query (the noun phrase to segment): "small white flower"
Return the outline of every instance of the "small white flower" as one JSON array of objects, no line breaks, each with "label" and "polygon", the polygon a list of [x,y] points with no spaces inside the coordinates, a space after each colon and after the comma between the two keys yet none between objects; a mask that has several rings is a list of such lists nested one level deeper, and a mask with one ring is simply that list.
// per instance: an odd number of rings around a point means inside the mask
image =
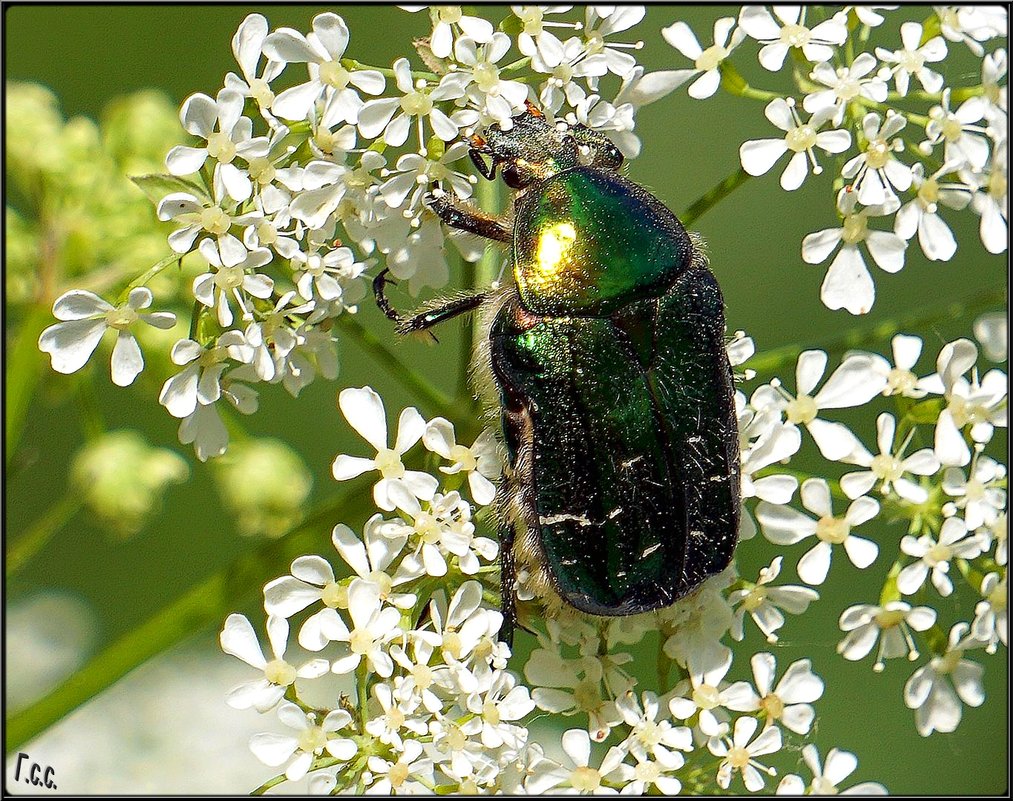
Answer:
[{"label": "small white flower", "polygon": [[806,6],[773,6],[773,15],[764,6],[743,6],[739,16],[739,23],[745,33],[763,44],[758,56],[760,64],[767,70],[775,72],[780,70],[790,49],[797,47],[808,61],[816,63],[831,60],[835,54],[835,47],[843,44],[848,37],[847,16],[839,13],[810,29],[806,25]]},{"label": "small white flower", "polygon": [[480,505],[487,505],[493,501],[496,489],[491,479],[498,479],[501,469],[501,464],[497,450],[495,437],[490,429],[484,430],[470,447],[457,444],[453,426],[448,420],[438,417],[428,423],[423,439],[426,448],[453,463],[448,467],[440,467],[441,472],[451,475],[464,471],[467,475],[473,499]]},{"label": "small white flower", "polygon": [[554,786],[565,783],[579,794],[616,795],[618,791],[603,784],[603,778],[617,769],[622,762],[625,754],[621,748],[615,746],[609,749],[598,768],[590,768],[590,738],[586,730],[572,729],[562,733],[561,744],[568,764],[560,765],[553,773],[554,784],[540,782],[538,792],[544,792]]},{"label": "small white flower", "polygon": [[775,687],[776,663],[775,657],[769,653],[756,653],[750,660],[756,690],[746,682],[737,682],[727,689],[728,699],[727,706],[734,711],[747,712],[761,712],[765,717],[767,726],[779,724],[798,734],[808,734],[815,718],[815,711],[811,704],[822,696],[825,682],[812,672],[810,659],[793,661]]},{"label": "small white flower", "polygon": [[635,57],[624,51],[642,49],[643,41],[628,43],[609,41],[605,37],[628,30],[642,21],[646,13],[645,7],[638,5],[618,5],[616,6],[589,6],[585,8],[585,21],[582,35],[586,43],[586,48],[590,56],[603,56],[608,71],[622,78],[626,76],[637,66]]},{"label": "small white flower", "polygon": [[379,714],[374,713],[365,726],[366,732],[374,737],[382,743],[392,746],[394,750],[403,749],[402,730],[412,733],[416,736],[424,736],[428,731],[428,726],[424,718],[413,714],[418,706],[418,702],[413,699],[406,701],[401,698],[396,698],[391,687],[385,683],[379,682],[372,686],[372,693],[380,708]]},{"label": "small white flower", "polygon": [[814,776],[807,788],[801,777],[794,774],[786,775],[778,785],[777,794],[800,795],[834,795],[838,794],[861,795],[887,795],[886,788],[881,784],[874,782],[864,782],[843,790],[838,789],[838,785],[854,772],[859,762],[853,753],[833,748],[827,753],[825,765],[821,766],[819,754],[816,745],[810,744],[803,747],[802,752],[803,758]]},{"label": "small white flower", "polygon": [[458,86],[466,89],[467,100],[486,118],[502,122],[509,119],[523,109],[528,95],[528,87],[522,82],[500,78],[500,68],[495,65],[509,52],[511,40],[505,33],[496,32],[488,43],[480,46],[476,41],[468,37],[459,38],[454,47],[454,54],[459,70],[453,74]]},{"label": "small white flower", "polygon": [[434,185],[461,198],[471,197],[473,176],[454,171],[449,165],[467,155],[470,146],[464,142],[454,142],[437,158],[410,153],[400,156],[393,171],[384,174],[389,176],[380,187],[380,192],[385,202],[393,209],[402,209],[402,214],[407,218],[418,219],[422,212],[422,200]]},{"label": "small white flower", "polygon": [[193,414],[199,405],[208,407],[221,397],[222,390],[221,379],[228,366],[228,361],[249,362],[251,357],[250,350],[242,334],[237,331],[228,331],[204,346],[194,340],[184,339],[176,342],[171,351],[172,362],[184,369],[164,382],[159,395],[159,401],[173,417],[186,418]]},{"label": "small white flower", "polygon": [[905,595],[911,595],[921,588],[931,571],[932,583],[941,596],[949,596],[954,588],[948,575],[951,559],[973,559],[980,555],[986,546],[983,537],[968,530],[963,520],[955,516],[944,520],[937,539],[928,533],[917,538],[908,534],[901,540],[900,547],[902,552],[919,560],[901,569],[897,577],[897,588]]},{"label": "small white flower", "polygon": [[931,153],[934,146],[944,143],[944,162],[955,167],[968,167],[975,171],[981,171],[986,165],[989,155],[989,146],[983,125],[977,125],[985,116],[988,102],[981,97],[968,98],[954,112],[950,108],[950,88],[945,88],[942,94],[941,104],[932,107],[929,112],[930,119],[926,126],[927,139],[922,145],[923,152]]},{"label": "small white flower", "polygon": [[865,206],[874,206],[888,204],[896,208],[897,201],[895,191],[905,191],[911,186],[912,180],[911,168],[896,159],[895,153],[903,150],[903,140],[896,136],[906,125],[906,120],[901,114],[888,110],[884,121],[876,112],[867,113],[861,122],[866,145],[862,152],[845,163],[841,176],[851,180],[858,202]]},{"label": "small white flower", "polygon": [[830,109],[824,109],[813,114],[807,124],[802,122],[794,108],[794,99],[775,98],[765,107],[765,115],[772,124],[786,132],[784,138],[777,138],[745,141],[740,147],[740,160],[744,171],[754,176],[766,174],[783,154],[789,151],[793,153],[780,179],[781,187],[790,192],[801,186],[809,172],[811,162],[813,175],[823,172],[816,160],[814,148],[818,147],[829,153],[842,153],[851,145],[851,134],[845,130],[833,130],[818,132],[819,127],[831,117]]},{"label": "small white flower", "polygon": [[298,668],[284,660],[289,630],[287,619],[272,616],[268,616],[267,629],[273,657],[269,662],[264,655],[252,626],[246,616],[233,614],[228,617],[220,634],[220,643],[223,651],[240,659],[263,673],[261,678],[241,684],[229,691],[225,701],[235,709],[255,708],[262,713],[274,707],[297,678],[318,678],[328,672],[329,664],[325,659],[311,659]]},{"label": "small white flower", "polygon": [[826,460],[836,461],[844,458],[859,446],[857,438],[842,424],[821,419],[819,415],[822,410],[861,406],[881,392],[886,383],[883,357],[873,354],[857,353],[849,355],[827,379],[819,391],[815,390],[826,370],[827,356],[824,351],[808,350],[799,355],[796,367],[796,381],[797,395],[793,396],[785,390],[777,379],[755,391],[749,403],[758,411],[777,410],[783,412],[791,425],[805,425]]},{"label": "small white flower", "polygon": [[333,121],[342,120],[354,125],[363,103],[353,87],[371,95],[380,95],[386,84],[382,74],[375,70],[349,70],[340,63],[349,42],[349,31],[343,20],[332,12],[316,15],[312,22],[313,31],[306,36],[293,29],[283,27],[267,36],[263,44],[263,52],[268,58],[281,64],[307,63],[310,80],[285,90],[275,97],[271,107],[274,114],[289,120],[304,120],[318,100],[323,100],[327,108],[327,116]]},{"label": "small white flower", "polygon": [[348,727],[351,722],[350,714],[342,709],[332,711],[318,724],[315,713],[306,713],[293,703],[285,702],[278,708],[278,716],[282,723],[297,732],[295,736],[270,733],[255,734],[251,737],[250,748],[254,755],[267,765],[274,767],[288,763],[284,774],[289,781],[299,781],[309,770],[315,757],[320,756],[325,749],[329,755],[346,763],[356,755],[358,747],[353,740],[336,735],[340,730]]},{"label": "small white flower", "polygon": [[378,99],[366,102],[358,112],[358,126],[360,134],[367,139],[372,140],[382,137],[389,146],[401,146],[407,141],[413,122],[417,129],[420,152],[425,152],[426,138],[423,123],[424,119],[429,118],[434,134],[447,143],[457,137],[459,128],[456,123],[435,105],[439,101],[453,100],[464,95],[465,85],[459,75],[452,73],[443,77],[438,85],[431,87],[423,78],[413,82],[408,60],[400,57],[393,65],[397,89],[403,94],[399,97]]},{"label": "small white flower", "polygon": [[575,660],[565,659],[558,654],[543,648],[533,652],[524,668],[525,677],[534,688],[532,697],[539,708],[551,713],[570,715],[582,713],[588,715],[588,726],[597,742],[604,740],[614,726],[621,722],[622,718],[613,700],[613,694],[603,687],[604,672],[600,661],[583,659]]},{"label": "small white flower", "polygon": [[769,586],[779,575],[783,560],[782,556],[776,556],[768,567],[761,568],[756,584],[746,583],[746,587],[732,592],[729,596],[729,604],[738,605],[731,629],[733,639],[740,641],[744,638],[744,616],[748,612],[769,643],[777,642],[778,638],[775,632],[784,625],[785,619],[781,610],[797,615],[805,612],[811,602],[818,600],[819,594],[811,588],[798,585]]},{"label": "small white flower", "polygon": [[464,35],[479,43],[489,42],[494,34],[494,28],[490,22],[480,17],[463,14],[462,6],[440,5],[438,6],[399,6],[404,10],[414,13],[420,11],[431,11],[434,15],[432,32],[429,38],[429,45],[434,55],[440,58],[447,58],[452,54],[454,37]]},{"label": "small white flower", "polygon": [[879,645],[873,670],[879,673],[884,669],[884,660],[904,656],[914,662],[920,655],[909,630],[926,631],[934,625],[936,618],[935,610],[926,606],[914,607],[902,601],[891,601],[883,605],[862,604],[849,607],[842,613],[839,623],[841,630],[847,633],[838,645],[837,650],[846,660],[855,661],[863,659],[879,641]]},{"label": "small white flower", "polygon": [[813,81],[829,88],[816,91],[806,95],[803,101],[803,108],[812,115],[829,107],[834,110],[832,120],[835,125],[840,125],[843,120],[845,110],[850,102],[860,97],[879,103],[886,101],[888,90],[887,84],[874,75],[870,75],[877,65],[875,57],[867,53],[863,53],[855,58],[850,67],[835,67],[829,62],[821,62],[815,66],[810,76]]},{"label": "small white flower", "polygon": [[723,680],[731,665],[733,656],[730,649],[725,648],[720,658],[712,662],[701,664],[690,668],[688,681],[681,682],[676,689],[677,694],[669,700],[669,709],[673,716],[684,721],[697,714],[696,726],[702,734],[709,737],[724,736],[728,731],[728,715],[724,710],[740,700],[741,688],[733,689]]},{"label": "small white flower", "polygon": [[530,697],[528,688],[519,684],[512,673],[497,671],[487,673],[477,692],[469,694],[465,702],[465,707],[479,719],[482,725],[480,737],[482,744],[489,749],[499,748],[505,744],[517,748],[522,742],[518,727],[509,725],[509,722],[521,720],[535,708],[535,703]]},{"label": "small white flower", "polygon": [[994,150],[992,164],[981,174],[968,173],[967,178],[969,184],[973,182],[977,189],[972,199],[972,208],[980,217],[979,234],[985,249],[990,253],[996,254],[1005,252],[1008,245],[1008,152],[1005,142]]},{"label": "small white flower", "polygon": [[232,49],[242,73],[242,78],[230,72],[225,77],[225,87],[238,92],[244,97],[252,97],[257,103],[261,112],[270,124],[275,121],[268,111],[275,99],[269,85],[283,70],[286,64],[266,58],[263,72],[258,76],[258,66],[263,53],[263,45],[269,30],[268,22],[264,16],[259,14],[250,14],[242,22],[232,40]]},{"label": "small white flower", "polygon": [[896,421],[890,413],[881,413],[877,419],[877,444],[880,452],[875,456],[863,448],[849,455],[844,461],[868,468],[868,470],[845,474],[840,480],[840,487],[849,498],[854,499],[869,492],[878,483],[882,493],[886,495],[893,491],[900,497],[913,503],[921,503],[928,499],[928,490],[905,476],[905,472],[921,476],[933,476],[940,468],[939,460],[931,448],[924,448],[906,457],[904,452],[913,435],[914,431],[895,449],[894,444]]},{"label": "small white flower", "polygon": [[937,211],[941,205],[956,209],[964,209],[972,198],[972,188],[964,184],[953,182],[940,184],[939,178],[956,168],[956,164],[946,163],[930,177],[924,177],[924,166],[919,162],[912,169],[913,186],[917,193],[913,199],[901,206],[896,215],[894,231],[908,241],[917,234],[923,252],[929,260],[948,261],[956,253],[957,245],[952,233]]},{"label": "small white flower", "polygon": [[823,583],[830,569],[833,545],[842,545],[850,560],[859,570],[869,567],[878,555],[879,547],[874,541],[856,536],[851,533],[854,528],[873,519],[878,513],[881,505],[873,499],[865,496],[853,500],[844,516],[836,517],[833,513],[829,486],[824,479],[811,478],[802,483],[800,491],[803,506],[819,517],[814,519],[787,506],[777,506],[763,502],[758,503],[756,514],[764,535],[775,544],[790,545],[812,536],[819,541],[800,560],[797,567],[800,578],[808,584],[818,585]]},{"label": "small white flower", "polygon": [[970,477],[965,477],[964,472],[956,467],[947,468],[943,477],[942,486],[945,493],[956,499],[953,504],[962,511],[964,520],[969,530],[974,530],[986,525],[991,525],[1006,508],[1008,494],[1002,485],[1006,481],[1007,473],[1005,466],[986,456],[982,456],[979,450],[972,459],[970,470]]},{"label": "small white flower", "polygon": [[431,786],[433,782],[433,761],[428,757],[423,757],[423,745],[415,740],[406,740],[403,744],[403,748],[397,760],[393,762],[378,756],[369,756],[367,765],[373,781],[367,789],[368,794],[383,795],[408,794],[413,795],[427,792],[427,785]]},{"label": "small white flower", "polygon": [[220,165],[216,165],[212,180],[212,196],[203,200],[191,194],[182,192],[169,194],[159,202],[156,213],[159,220],[181,223],[182,227],[169,234],[168,243],[174,252],[184,254],[193,249],[194,242],[201,234],[210,234],[217,240],[220,252],[236,253],[236,261],[241,261],[244,256],[245,246],[230,230],[233,224],[238,222],[231,213],[236,203],[228,196]]},{"label": "small white flower", "polygon": [[733,738],[710,737],[708,748],[714,755],[722,758],[717,775],[717,783],[723,790],[729,787],[733,773],[737,771],[741,772],[746,789],[753,793],[764,788],[763,772],[773,776],[776,771],[757,762],[754,757],[775,753],[781,749],[782,739],[780,728],[773,726],[766,728],[753,740],[759,722],[752,717],[742,716],[735,721]]},{"label": "small white flower", "polygon": [[695,77],[688,90],[688,94],[695,99],[704,99],[712,96],[717,90],[720,84],[720,63],[727,58],[743,39],[745,34],[741,27],[736,28],[734,17],[724,17],[715,21],[713,32],[714,44],[706,49],[702,48],[693,32],[685,22],[679,21],[662,30],[662,35],[668,43],[686,57],[694,61],[694,68],[674,71],[672,77],[677,86]]},{"label": "small white flower", "polygon": [[1006,36],[1008,31],[1008,12],[1000,6],[993,7],[985,6],[959,6],[955,7],[933,7],[939,20],[941,33],[948,40],[954,42],[964,42],[975,56],[981,58],[984,51],[979,43],[998,36]]},{"label": "small white flower", "polygon": [[544,20],[546,14],[562,13],[570,10],[571,6],[510,6],[512,13],[520,19],[523,29],[517,38],[518,48],[523,55],[533,57],[537,55],[543,63],[553,67],[561,63],[563,56],[563,45],[556,36],[546,29],[551,27],[577,29],[579,25],[572,23]]},{"label": "small white flower", "polygon": [[541,108],[545,111],[554,114],[559,112],[564,102],[575,108],[587,100],[587,92],[577,81],[581,79],[593,80],[608,73],[608,65],[604,54],[589,55],[586,43],[578,37],[572,37],[563,43],[563,58],[560,64],[551,67],[541,62],[537,55],[533,57],[531,67],[535,71],[550,75],[541,85],[538,95]]},{"label": "small white flower", "polygon": [[406,470],[402,462],[402,455],[423,437],[426,425],[425,421],[414,407],[405,408],[400,415],[395,445],[393,449],[387,447],[387,424],[383,403],[379,395],[369,387],[343,389],[339,396],[339,406],[349,423],[377,452],[375,458],[368,458],[339,455],[334,461],[332,471],[336,480],[341,481],[350,479],[370,470],[379,470],[381,479],[374,485],[373,494],[377,506],[386,511],[394,511],[395,505],[388,495],[390,481],[397,479],[403,482],[418,499],[431,500],[439,483],[432,475],[416,471]]},{"label": "small white flower", "polygon": [[642,694],[643,706],[642,710],[635,693],[631,689],[617,699],[616,705],[625,722],[631,729],[624,745],[640,763],[655,761],[666,769],[679,768],[685,760],[674,749],[690,752],[693,748],[692,731],[686,726],[675,726],[667,719],[657,719],[661,706],[657,695],[649,690]]},{"label": "small white flower", "polygon": [[199,247],[200,253],[215,270],[195,277],[193,284],[193,296],[206,307],[216,309],[218,321],[222,327],[227,328],[234,322],[229,299],[234,300],[239,305],[244,319],[252,319],[253,312],[245,294],[262,299],[270,298],[275,284],[270,277],[261,274],[246,272],[267,265],[272,259],[271,251],[265,248],[249,251],[241,261],[234,262],[224,253],[220,253],[217,244],[209,239],[203,239]]},{"label": "small white flower", "polygon": [[988,359],[999,364],[1008,360],[1008,319],[1005,312],[994,312],[981,315],[974,323],[974,334]]},{"label": "small white flower", "polygon": [[975,616],[971,629],[973,636],[986,644],[986,653],[994,654],[999,642],[1008,647],[1008,586],[1006,573],[991,572],[984,577],[980,589],[982,600],[975,606]]},{"label": "small white flower", "polygon": [[821,288],[821,300],[831,310],[844,308],[854,315],[869,313],[875,299],[875,287],[859,246],[864,243],[875,263],[886,272],[895,273],[902,269],[907,242],[894,233],[870,229],[868,223],[870,217],[888,215],[893,210],[887,206],[872,206],[858,210],[856,206],[858,202],[857,193],[846,187],[838,194],[838,208],[843,218],[842,227],[827,229],[807,235],[802,242],[802,258],[808,264],[820,264],[841,245],[839,252],[830,265]]},{"label": "small white flower", "polygon": [[928,664],[921,667],[910,677],[904,688],[904,699],[907,706],[915,711],[916,728],[921,736],[927,736],[934,731],[951,732],[956,730],[962,715],[961,701],[973,707],[979,706],[986,700],[982,681],[984,670],[978,663],[963,658],[966,650],[983,646],[983,642],[968,634],[968,624],[962,622],[954,625],[950,632],[946,651],[940,655],[934,656]]},{"label": "small white flower", "polygon": [[366,263],[356,261],[353,251],[347,247],[339,247],[328,250],[322,255],[315,249],[307,253],[299,252],[292,257],[292,266],[295,270],[293,277],[301,297],[308,301],[318,298],[328,301],[340,300],[344,295],[346,285],[358,278],[366,268]]},{"label": "small white flower", "polygon": [[911,75],[915,76],[926,92],[933,93],[938,92],[942,89],[944,80],[940,74],[927,67],[927,63],[941,62],[947,55],[946,43],[941,36],[936,36],[921,45],[923,26],[918,22],[904,22],[900,30],[902,47],[894,52],[877,46],[876,54],[881,61],[895,66],[885,67],[883,71],[886,76],[892,75],[898,92],[902,95],[907,95]]},{"label": "small white flower", "polygon": [[883,390],[883,395],[888,396],[899,395],[910,398],[922,398],[931,391],[925,384],[925,379],[919,378],[913,370],[921,354],[923,345],[921,337],[901,334],[896,334],[891,341],[891,347],[894,363],[893,367],[887,362],[880,363],[886,370],[886,385]]},{"label": "small white flower", "polygon": [[176,315],[166,312],[142,312],[152,304],[153,297],[151,291],[145,287],[136,287],[130,291],[126,302],[115,307],[93,293],[83,290],[72,290],[63,294],[53,304],[53,315],[61,322],[48,327],[40,335],[38,343],[40,350],[50,355],[52,367],[57,373],[70,374],[82,368],[93,354],[105,332],[111,329],[117,331],[117,341],[113,348],[111,362],[111,378],[117,386],[129,386],[143,369],[144,363],[140,348],[130,329],[138,320],[160,329],[171,329],[176,323]]}]

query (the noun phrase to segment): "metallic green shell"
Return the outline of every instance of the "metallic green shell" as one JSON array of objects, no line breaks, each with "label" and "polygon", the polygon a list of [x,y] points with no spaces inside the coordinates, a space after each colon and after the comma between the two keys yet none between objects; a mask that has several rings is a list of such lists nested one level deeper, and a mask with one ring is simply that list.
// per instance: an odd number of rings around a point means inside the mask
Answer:
[{"label": "metallic green shell", "polygon": [[634,300],[659,295],[688,266],[692,251],[688,236],[676,217],[651,194],[614,172],[588,167],[579,167],[560,172],[540,182],[517,200],[515,217],[514,270],[523,305],[532,313],[551,316],[607,314]]}]

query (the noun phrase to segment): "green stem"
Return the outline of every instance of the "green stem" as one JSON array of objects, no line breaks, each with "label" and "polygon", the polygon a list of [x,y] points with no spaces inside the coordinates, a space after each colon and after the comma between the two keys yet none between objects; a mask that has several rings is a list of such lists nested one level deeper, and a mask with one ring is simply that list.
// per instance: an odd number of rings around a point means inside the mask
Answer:
[{"label": "green stem", "polygon": [[7,547],[5,573],[8,581],[47,544],[54,535],[60,531],[81,507],[80,496],[70,491],[38,519],[23,536]]},{"label": "green stem", "polygon": [[[347,69],[354,70],[372,70],[380,73],[386,77],[391,78],[398,77],[393,69],[369,65],[350,58],[345,58],[340,60],[342,65]],[[428,81],[440,81],[440,76],[432,72],[412,70],[411,74],[414,79],[421,78]]]},{"label": "green stem", "polygon": [[775,349],[753,356],[745,365],[762,375],[769,374],[794,363],[801,351],[813,346],[831,353],[868,346],[891,339],[896,333],[907,330],[922,330],[939,323],[972,315],[998,305],[1005,304],[1007,290],[1003,287],[986,290],[961,300],[928,310],[923,310],[894,318],[872,326],[852,328],[840,336],[809,346],[794,344]]},{"label": "green stem", "polygon": [[361,734],[366,734],[366,725],[369,721],[368,702],[368,683],[369,668],[367,663],[363,658],[356,669],[356,676],[357,696],[360,730]]},{"label": "green stem", "polygon": [[55,321],[48,306],[39,305],[30,309],[27,316],[21,324],[17,333],[10,342],[6,372],[5,403],[5,463],[10,467],[27,418],[27,413],[46,358],[38,349],[38,339],[44,329]]},{"label": "green stem", "polygon": [[702,216],[714,206],[728,196],[752,177],[740,167],[736,172],[726,177],[702,196],[693,202],[679,217],[682,222],[686,227],[690,227]]},{"label": "green stem", "polygon": [[281,539],[272,541],[238,557],[229,565],[191,588],[175,601],[114,642],[69,678],[30,706],[7,718],[5,746],[8,753],[23,745],[144,662],[183,640],[211,626],[218,626],[226,616],[278,574],[279,568],[298,556],[323,546],[326,536],[343,509],[362,493],[362,488],[351,487],[326,502],[303,523]]},{"label": "green stem", "polygon": [[263,795],[270,789],[281,784],[287,780],[285,774],[280,774],[267,781],[252,791],[251,791],[250,795],[257,796]]},{"label": "green stem", "polygon": [[145,272],[133,280],[123,289],[118,298],[116,305],[119,306],[126,302],[132,289],[146,285],[150,280],[172,264],[181,262],[182,254],[173,253],[158,262]]}]

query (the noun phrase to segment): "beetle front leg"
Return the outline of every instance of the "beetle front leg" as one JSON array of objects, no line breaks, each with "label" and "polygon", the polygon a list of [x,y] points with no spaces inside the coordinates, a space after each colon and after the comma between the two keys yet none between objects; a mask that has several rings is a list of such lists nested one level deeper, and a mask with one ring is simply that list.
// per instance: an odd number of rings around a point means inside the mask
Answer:
[{"label": "beetle front leg", "polygon": [[500,242],[512,242],[513,232],[500,221],[465,204],[456,195],[444,193],[439,195],[431,194],[426,197],[426,204],[444,223],[450,227]]},{"label": "beetle front leg", "polygon": [[386,296],[385,289],[387,285],[392,285],[396,283],[387,277],[388,270],[384,269],[373,279],[373,288],[375,300],[381,311],[396,324],[397,333],[406,335],[425,331],[458,315],[472,311],[487,299],[488,293],[483,292],[460,296],[446,302],[438,301],[438,305],[408,316],[402,315],[395,309]]},{"label": "beetle front leg", "polygon": [[513,553],[513,544],[515,536],[515,529],[513,524],[501,526],[499,533],[500,556],[501,572],[501,609],[503,620],[500,631],[499,639],[511,648],[514,630],[517,625],[517,614],[515,597],[516,579],[516,569]]}]

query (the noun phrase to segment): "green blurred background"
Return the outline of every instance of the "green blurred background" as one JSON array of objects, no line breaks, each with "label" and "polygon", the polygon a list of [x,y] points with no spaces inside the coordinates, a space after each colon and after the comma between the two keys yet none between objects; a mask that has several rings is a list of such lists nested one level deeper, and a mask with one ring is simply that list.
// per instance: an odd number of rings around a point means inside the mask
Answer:
[{"label": "green blurred background", "polygon": [[[928,263],[913,241],[904,271],[892,276],[872,267],[878,295],[873,313],[862,319],[826,310],[817,300],[826,265],[804,265],[798,251],[806,233],[834,226],[829,175],[809,179],[801,190],[790,194],[779,190],[777,165],[766,177],[752,180],[700,220],[696,227],[708,241],[713,269],[725,291],[730,329],[746,329],[761,351],[786,344],[818,344],[856,325],[865,326],[1006,284],[1005,257],[990,256],[979,246],[976,216],[948,214],[961,248],[952,262]],[[868,662],[846,663],[833,652],[840,635],[833,610],[878,597],[878,571],[856,571],[839,554],[821,599],[804,619],[791,619],[774,651],[782,668],[800,656],[811,656],[828,689],[818,705],[820,753],[834,745],[857,753],[861,765],[851,780],[879,780],[894,793],[1001,793],[1007,788],[1007,677],[1005,653],[985,660],[987,701],[980,709],[968,709],[956,734],[919,738],[901,692],[912,668],[896,661],[877,676]],[[5,604],[16,603],[46,588],[56,588],[86,600],[97,616],[96,649],[127,632],[165,604],[255,544],[238,535],[212,488],[210,473],[176,438],[176,424],[150,395],[119,390],[107,382],[107,357],[98,357],[97,401],[110,428],[137,427],[155,444],[175,448],[191,463],[191,481],[170,490],[163,514],[128,543],[113,540],[84,512],[78,514],[31,564],[7,583]],[[236,70],[228,42],[250,8],[243,6],[20,6],[6,8],[6,79],[43,83],[58,94],[64,114],[97,117],[108,99],[141,89],[158,88],[177,105],[193,92],[216,93],[227,70]],[[760,103],[719,95],[706,102],[693,101],[682,90],[638,113],[638,130],[644,153],[630,165],[630,177],[648,186],[677,213],[738,166],[738,146],[743,140],[774,135]],[[259,413],[245,421],[251,433],[282,439],[301,455],[316,479],[312,500],[333,495],[329,464],[337,452],[360,453],[359,441],[334,408],[338,388],[371,384],[384,396],[390,417],[400,406],[418,403],[352,344],[341,341],[339,382],[316,381],[297,401],[278,387],[262,387]],[[32,404],[5,495],[6,532],[15,539],[65,491],[69,458],[82,441],[81,426],[64,389],[70,380],[45,368]],[[427,18],[384,6],[327,6],[345,17],[352,34],[348,55],[367,63],[384,66],[409,50],[411,38],[427,34]],[[681,17],[707,46],[714,18],[735,12],[726,8],[653,6],[642,26],[625,36],[647,41],[639,59],[649,70],[683,68],[686,61],[660,38],[660,29]],[[398,355],[451,394],[456,383],[445,354],[458,352],[456,325],[451,324],[436,348],[410,341],[395,345]],[[306,32],[320,6],[257,6],[274,28],[286,25]],[[919,365],[927,373],[940,344],[970,332],[971,320],[943,322],[924,332],[927,356]],[[734,60],[749,82],[764,88],[782,89],[781,78],[764,72],[746,54]],[[955,45],[950,77],[974,78],[975,61]],[[770,553],[752,547],[739,568],[749,578]],[[368,303],[361,316],[366,326],[385,335],[388,328]],[[778,764],[780,770],[799,770],[800,754],[789,749]],[[871,417],[856,422],[859,435],[871,445]],[[888,555],[902,532],[890,530],[881,539]],[[255,591],[246,610],[257,626],[260,619]],[[904,10],[911,19],[925,19],[928,8]],[[790,550],[785,565],[793,566],[803,550]]]}]

